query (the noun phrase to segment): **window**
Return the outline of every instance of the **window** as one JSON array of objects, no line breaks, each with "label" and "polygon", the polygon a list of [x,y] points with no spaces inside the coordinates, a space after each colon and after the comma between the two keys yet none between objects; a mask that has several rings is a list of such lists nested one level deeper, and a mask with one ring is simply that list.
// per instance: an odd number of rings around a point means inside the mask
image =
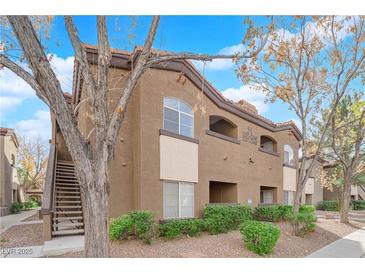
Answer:
[{"label": "window", "polygon": [[213,115],[209,117],[209,130],[213,131],[220,134],[233,138],[237,139],[237,126],[232,122],[225,118],[219,116]]},{"label": "window", "polygon": [[194,183],[178,182],[164,182],[163,187],[164,219],[173,218],[189,218],[194,217]]},{"label": "window", "polygon": [[187,104],[177,99],[173,98],[164,98],[164,121],[163,128],[171,132],[193,138],[193,112],[191,107]]},{"label": "window", "polygon": [[265,151],[273,153],[276,153],[277,151],[277,142],[273,139],[271,137],[265,136],[260,136],[260,148]]},{"label": "window", "polygon": [[287,205],[293,205],[294,203],[294,192],[292,191],[284,191],[284,204]]},{"label": "window", "polygon": [[284,145],[284,163],[287,165],[294,165],[294,153],[292,147],[289,145]]}]

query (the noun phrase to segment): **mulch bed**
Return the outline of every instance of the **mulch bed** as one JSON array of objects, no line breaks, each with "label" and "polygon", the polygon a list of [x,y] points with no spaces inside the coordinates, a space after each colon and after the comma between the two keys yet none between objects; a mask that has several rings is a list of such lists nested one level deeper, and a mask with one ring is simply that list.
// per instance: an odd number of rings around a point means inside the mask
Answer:
[{"label": "mulch bed", "polygon": [[[145,245],[141,241],[133,240],[114,242],[110,242],[110,249],[111,257],[140,258],[156,258],[160,257],[165,258],[218,258],[251,257],[261,257],[245,249],[240,233],[236,230],[225,234],[211,235],[205,233],[199,237],[191,238],[184,236],[180,238],[169,241],[160,238],[153,241],[151,245]],[[318,218],[316,230],[302,238],[292,235],[292,231],[289,223],[277,223],[281,230],[281,236],[272,254],[265,257],[272,257],[276,258],[281,257],[285,258],[304,257],[338,239],[364,226],[363,224],[357,222],[353,222],[349,225],[341,224],[339,220]],[[83,252],[65,254],[63,257],[84,257]]]},{"label": "mulch bed", "polygon": [[32,224],[16,225],[12,227],[0,235],[0,248],[6,248],[21,247],[28,246],[43,245],[43,226],[40,222],[39,224]]}]

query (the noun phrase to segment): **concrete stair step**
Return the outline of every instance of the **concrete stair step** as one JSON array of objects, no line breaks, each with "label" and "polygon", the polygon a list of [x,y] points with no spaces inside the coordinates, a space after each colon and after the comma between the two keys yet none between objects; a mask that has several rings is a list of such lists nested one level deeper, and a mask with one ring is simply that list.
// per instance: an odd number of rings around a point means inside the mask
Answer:
[{"label": "concrete stair step", "polygon": [[82,208],[82,206],[80,205],[71,206],[67,206],[61,205],[63,206],[56,205],[55,208],[57,209],[61,209],[76,208]]},{"label": "concrete stair step", "polygon": [[82,214],[82,211],[57,211],[55,212],[54,213],[54,214],[58,215],[73,214],[71,215],[78,214]]},{"label": "concrete stair step", "polygon": [[59,223],[53,224],[53,227],[56,228],[63,228],[78,227],[83,227],[84,225],[84,223],[82,222],[76,222],[74,223],[68,222],[66,223]]},{"label": "concrete stair step", "polygon": [[72,203],[77,204],[81,204],[81,201],[67,201],[59,200],[61,201],[56,201],[56,203],[61,204],[61,203],[64,204],[68,204]]},{"label": "concrete stair step", "polygon": [[73,220],[81,220],[84,218],[81,216],[75,216],[71,217],[55,217],[52,219],[58,221]]},{"label": "concrete stair step", "polygon": [[65,191],[59,190],[61,191],[56,191],[56,195],[60,193],[69,194],[80,194],[80,191]]},{"label": "concrete stair step", "polygon": [[70,230],[64,230],[52,231],[52,235],[56,236],[67,235],[83,234],[84,233],[84,229],[72,229]]}]

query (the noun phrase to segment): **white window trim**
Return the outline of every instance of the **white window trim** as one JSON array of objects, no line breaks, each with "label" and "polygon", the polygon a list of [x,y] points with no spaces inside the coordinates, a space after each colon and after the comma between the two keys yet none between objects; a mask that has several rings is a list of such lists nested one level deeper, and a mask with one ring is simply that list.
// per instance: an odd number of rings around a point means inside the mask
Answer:
[{"label": "white window trim", "polygon": [[[284,162],[285,164],[290,165],[294,165],[294,150],[290,145],[286,144],[284,146]],[[285,152],[289,153],[288,154],[288,162],[286,164],[285,160]],[[287,147],[289,147],[289,150],[286,150]]]},{"label": "white window trim", "polygon": [[[165,214],[165,209],[164,200],[163,203],[163,219],[167,219],[165,220],[172,219],[180,219],[191,218],[195,218],[195,184],[190,182],[171,181],[164,181],[163,184],[168,183],[177,183],[178,185],[178,217],[166,217]],[[181,214],[181,184],[183,184],[184,183],[190,184],[193,186],[193,190],[192,209],[192,217],[182,217]],[[163,199],[165,198],[163,194]]]},{"label": "white window trim", "polygon": [[[184,114],[191,117],[192,119],[192,123],[191,127],[192,131],[192,136],[186,136],[189,137],[194,138],[194,114],[187,113],[178,109],[173,108],[165,105],[164,101],[163,102],[163,127],[165,130],[164,125],[164,121],[166,120],[174,123],[176,121],[172,121],[168,119],[165,119],[165,108],[178,112],[178,134],[182,135],[181,134],[180,128],[181,124],[180,117],[180,113]],[[182,102],[187,105],[192,109],[190,105],[178,99],[169,97],[166,97],[162,100],[165,100],[165,98],[168,98],[173,99],[179,102],[181,101]],[[188,125],[183,125],[186,126]],[[192,111],[193,113],[193,110]]]}]

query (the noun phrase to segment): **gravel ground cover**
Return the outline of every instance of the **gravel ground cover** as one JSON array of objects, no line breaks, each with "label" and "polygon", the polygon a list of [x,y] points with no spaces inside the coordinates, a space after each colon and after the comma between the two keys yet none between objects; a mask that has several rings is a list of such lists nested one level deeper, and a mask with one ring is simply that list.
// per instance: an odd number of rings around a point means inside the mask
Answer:
[{"label": "gravel ground cover", "polygon": [[[166,258],[170,257],[175,258],[210,258],[261,257],[245,249],[239,231],[233,231],[226,234],[214,235],[210,235],[205,233],[199,237],[191,238],[184,236],[178,239],[168,241],[160,238],[153,241],[151,245],[146,245],[139,241],[131,239],[126,241],[112,242],[110,244],[111,257],[140,258],[154,258],[161,257]],[[316,230],[302,238],[292,235],[290,224],[286,223],[277,223],[281,230],[281,235],[277,245],[272,254],[265,257],[283,257],[285,258],[304,257],[326,245],[364,226],[364,224],[359,222],[353,222],[349,225],[341,224],[337,219],[331,219],[319,218],[317,224]],[[84,257],[83,252],[65,254],[63,257]]]},{"label": "gravel ground cover", "polygon": [[39,224],[32,224],[16,225],[12,227],[0,235],[0,248],[6,248],[21,247],[28,246],[43,245],[42,232],[43,226],[40,222]]}]

